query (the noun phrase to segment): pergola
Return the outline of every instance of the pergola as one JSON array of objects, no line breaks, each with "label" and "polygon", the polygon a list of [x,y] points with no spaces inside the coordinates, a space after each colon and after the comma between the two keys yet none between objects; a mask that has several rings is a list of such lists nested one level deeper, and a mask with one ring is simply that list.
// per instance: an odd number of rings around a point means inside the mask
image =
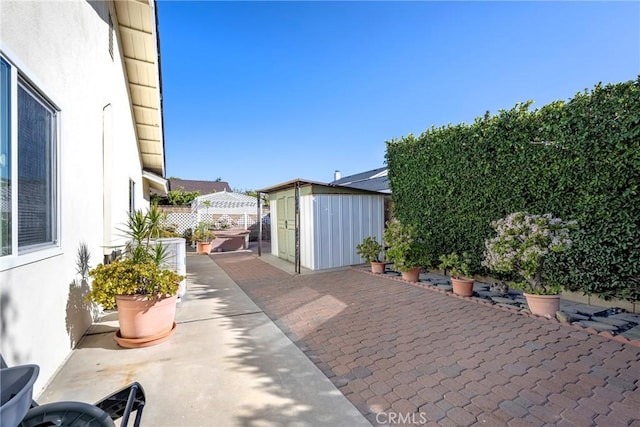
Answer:
[{"label": "pergola", "polygon": [[196,224],[200,222],[205,215],[243,215],[245,228],[247,228],[249,214],[258,214],[257,222],[261,223],[262,212],[261,207],[259,207],[257,198],[238,193],[222,191],[220,192],[200,196],[193,200],[191,205]]}]

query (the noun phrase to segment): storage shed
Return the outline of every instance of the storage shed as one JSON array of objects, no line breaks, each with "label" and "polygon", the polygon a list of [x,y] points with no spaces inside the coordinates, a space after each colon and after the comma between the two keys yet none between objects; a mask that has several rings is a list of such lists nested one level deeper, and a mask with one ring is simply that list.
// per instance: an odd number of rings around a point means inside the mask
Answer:
[{"label": "storage shed", "polygon": [[384,226],[384,194],[376,192],[342,186],[337,186],[299,179],[286,182],[257,191],[269,195],[271,214],[271,250],[272,254],[295,263],[296,272],[300,272],[300,267],[315,270],[343,267],[364,262],[356,252],[356,247],[366,236],[374,236],[381,243]]}]

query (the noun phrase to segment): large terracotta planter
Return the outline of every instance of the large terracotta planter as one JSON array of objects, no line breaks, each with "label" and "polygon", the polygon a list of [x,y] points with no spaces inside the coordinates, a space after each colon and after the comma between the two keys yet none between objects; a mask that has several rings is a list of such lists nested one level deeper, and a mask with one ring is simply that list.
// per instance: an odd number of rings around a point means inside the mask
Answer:
[{"label": "large terracotta planter", "polygon": [[[141,296],[116,296],[116,300],[120,330],[116,334],[118,338],[141,344],[136,346],[148,346],[150,342],[158,343],[164,341],[164,338],[172,334],[175,328],[174,320],[175,319],[177,294],[170,297],[152,299],[148,300]],[[116,339],[121,346],[120,341]]]},{"label": "large terracotta planter", "polygon": [[384,274],[385,270],[386,263],[382,262],[370,262],[371,266],[371,272],[375,274]]},{"label": "large terracotta planter", "polygon": [[402,278],[407,281],[412,282],[418,282],[420,269],[418,268],[414,268],[410,270],[405,272],[401,272]]},{"label": "large terracotta planter", "polygon": [[460,279],[453,277],[451,279],[451,285],[453,288],[453,293],[462,297],[468,297],[473,296],[473,285],[474,279]]},{"label": "large terracotta planter", "polygon": [[524,293],[529,309],[533,314],[549,318],[555,318],[556,312],[559,311],[560,295],[540,295]]},{"label": "large terracotta planter", "polygon": [[211,250],[212,244],[211,242],[197,242],[197,246],[196,251],[197,254],[210,254]]}]

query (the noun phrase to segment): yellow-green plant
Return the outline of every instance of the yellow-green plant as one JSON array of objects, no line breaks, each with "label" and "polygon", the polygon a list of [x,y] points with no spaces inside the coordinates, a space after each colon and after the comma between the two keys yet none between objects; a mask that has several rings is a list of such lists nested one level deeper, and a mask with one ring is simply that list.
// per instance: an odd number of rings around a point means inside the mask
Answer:
[{"label": "yellow-green plant", "polygon": [[149,261],[138,263],[131,259],[126,259],[105,265],[101,264],[90,271],[89,275],[92,279],[92,291],[87,295],[89,299],[101,305],[106,309],[113,309],[116,305],[115,296],[120,295],[136,295],[143,296],[149,299],[166,297],[177,294],[179,283],[184,277],[168,269],[162,269],[156,263]]},{"label": "yellow-green plant", "polygon": [[208,242],[212,241],[216,237],[214,232],[210,230],[211,224],[207,222],[201,221],[197,225],[192,234],[192,239],[196,242]]},{"label": "yellow-green plant", "polygon": [[100,264],[88,273],[92,279],[92,291],[87,295],[87,299],[102,305],[105,309],[115,308],[115,295],[140,295],[149,299],[173,295],[177,292],[180,283],[184,277],[179,275],[172,270],[163,268],[162,264],[166,256],[166,250],[162,244],[153,240],[162,236],[163,215],[159,212],[155,204],[145,213],[138,209],[128,217],[126,230],[122,230],[130,240],[126,245],[123,259],[118,259],[108,264]]}]

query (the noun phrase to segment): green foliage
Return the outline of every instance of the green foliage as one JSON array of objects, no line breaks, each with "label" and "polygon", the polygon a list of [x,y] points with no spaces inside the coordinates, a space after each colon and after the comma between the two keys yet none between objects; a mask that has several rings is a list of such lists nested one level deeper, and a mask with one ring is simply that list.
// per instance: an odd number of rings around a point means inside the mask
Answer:
[{"label": "green foliage", "polygon": [[148,211],[144,214],[141,209],[136,211],[129,216],[127,222],[127,228],[121,231],[130,239],[125,249],[125,253],[127,257],[137,263],[154,262],[160,265],[166,256],[166,250],[163,245],[152,242],[153,239],[158,239],[167,235],[165,225],[166,215],[161,212],[156,205],[151,205]]},{"label": "green foliage", "polygon": [[120,295],[140,295],[148,298],[163,297],[175,295],[178,290],[179,284],[183,277],[170,270],[160,268],[155,262],[148,262],[138,263],[131,259],[127,259],[106,265],[100,264],[89,273],[92,280],[92,289],[87,297],[107,309],[113,309],[116,305],[115,296]]},{"label": "green foliage", "polygon": [[160,205],[164,205],[168,204],[166,197],[159,195],[161,194],[154,193],[150,195],[150,203],[153,204]]},{"label": "green foliage", "polygon": [[406,272],[414,268],[426,266],[423,255],[424,251],[422,241],[417,235],[417,227],[410,224],[404,224],[395,218],[387,222],[387,226],[383,236],[384,243],[388,248],[386,252],[386,256],[388,260],[394,263],[394,268],[401,272]]},{"label": "green foliage", "polygon": [[572,236],[573,244],[570,251],[549,254],[545,261],[545,270],[550,282],[568,289],[608,297],[640,301],[640,135],[640,76],[637,80],[613,85],[598,85],[566,102],[555,102],[530,112],[530,103],[517,104],[514,108],[476,119],[473,124],[462,124],[430,129],[417,137],[410,135],[387,143],[386,157],[395,215],[401,222],[417,224],[417,237],[423,240],[425,261],[434,264],[441,254],[468,250],[474,266],[483,259],[484,241],[492,235],[491,222],[513,212],[526,211],[536,213],[552,212],[559,217],[575,219],[581,226]]},{"label": "green foliage", "polygon": [[470,278],[472,275],[470,264],[471,262],[469,254],[464,251],[461,258],[457,253],[452,253],[448,255],[441,255],[439,258],[440,263],[437,268],[444,270],[445,274],[449,273],[452,277],[460,279],[463,278]]},{"label": "green foliage", "polygon": [[194,191],[190,192],[186,191],[182,187],[176,190],[172,190],[167,193],[167,198],[170,205],[179,206],[190,205],[192,201],[200,195],[200,191]]},{"label": "green foliage", "polygon": [[193,231],[192,236],[193,240],[197,242],[209,242],[215,239],[215,233],[211,230],[212,224],[201,220]]},{"label": "green foliage", "polygon": [[361,243],[356,246],[357,254],[368,262],[380,262],[379,256],[383,249],[382,245],[379,243],[375,237],[369,236],[364,239],[362,243]]},{"label": "green foliage", "polygon": [[162,267],[167,254],[165,246],[153,240],[163,236],[164,230],[164,216],[154,204],[145,214],[140,209],[129,216],[126,229],[122,230],[130,240],[125,249],[125,259],[115,261],[107,265],[100,264],[89,272],[89,276],[93,279],[91,292],[87,295],[87,299],[102,305],[105,309],[115,308],[115,295],[141,295],[150,298],[174,295],[177,291],[183,277],[168,269]]}]

